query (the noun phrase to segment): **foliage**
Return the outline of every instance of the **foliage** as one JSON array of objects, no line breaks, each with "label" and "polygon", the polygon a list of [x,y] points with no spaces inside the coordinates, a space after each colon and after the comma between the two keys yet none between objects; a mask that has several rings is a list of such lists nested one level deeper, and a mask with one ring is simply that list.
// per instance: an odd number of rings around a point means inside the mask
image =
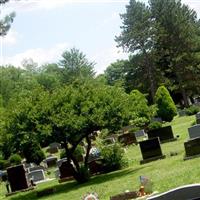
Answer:
[{"label": "foliage", "polygon": [[18,154],[12,154],[9,158],[9,163],[10,161],[11,165],[16,165],[21,164],[22,159],[20,155]]},{"label": "foliage", "polygon": [[[173,0],[150,0],[147,4],[134,0],[130,0],[129,4],[126,7],[126,12],[121,15],[122,22],[121,33],[116,39],[118,46],[123,47],[124,50],[134,54],[131,59],[129,57],[129,62],[122,66],[118,65],[117,72],[120,72],[120,76],[114,73],[112,77],[115,81],[115,77],[120,77],[125,85],[125,88],[130,91],[132,87],[139,89],[143,92],[149,93],[152,101],[158,85],[165,84],[175,94],[181,94],[182,98],[184,101],[184,106],[188,107],[188,102],[187,97],[199,92],[200,68],[199,50],[200,44],[200,24],[196,12],[179,1]],[[121,78],[125,75],[125,80]],[[141,80],[146,80],[141,83]]]},{"label": "foliage", "polygon": [[38,165],[45,159],[45,155],[39,144],[33,141],[30,141],[22,145],[24,146],[23,149],[23,153],[27,163],[34,163]]},{"label": "foliage", "polygon": [[94,69],[93,71],[94,64],[93,62],[89,62],[85,55],[82,52],[75,48],[73,48],[68,51],[66,51],[62,54],[62,58],[59,63],[60,67],[61,65],[60,71],[62,72],[63,76],[63,82],[66,83],[72,83],[74,80],[79,79],[88,78],[92,78],[94,75]]},{"label": "foliage", "polygon": [[160,86],[157,91],[155,95],[155,101],[157,105],[158,109],[157,113],[158,117],[160,117],[165,121],[172,121],[174,116],[176,116],[177,112],[176,107],[168,91],[164,86]]},{"label": "foliage", "polygon": [[[1,17],[0,22],[0,36],[5,36],[9,30],[11,26],[11,25],[13,22],[15,15],[15,13],[13,12],[9,14],[5,16],[4,16],[3,20]],[[10,0],[0,0],[0,6],[1,6],[9,1]],[[1,15],[1,10],[0,13]]]},{"label": "foliage", "polygon": [[10,166],[10,162],[7,160],[0,159],[0,170],[3,170]]},{"label": "foliage", "polygon": [[155,121],[151,122],[148,126],[149,131],[150,130],[157,129],[162,127],[162,123],[157,121]]},{"label": "foliage", "polygon": [[200,112],[200,107],[198,106],[193,105],[189,107],[190,108],[185,109],[186,114],[190,116],[191,115],[193,115],[199,112]]},{"label": "foliage", "polygon": [[137,127],[142,127],[150,122],[151,118],[156,115],[156,107],[155,105],[151,106],[148,106],[148,102],[144,94],[143,94],[137,90],[134,90],[130,93],[129,98],[130,103],[129,111],[132,112],[133,116],[137,116],[136,117],[132,117],[133,120],[130,121],[130,123],[135,125]]},{"label": "foliage", "polygon": [[100,147],[101,157],[103,158],[105,166],[107,171],[112,171],[120,169],[125,165],[124,152],[124,151],[121,145],[117,143],[116,143],[112,145],[104,145]]}]

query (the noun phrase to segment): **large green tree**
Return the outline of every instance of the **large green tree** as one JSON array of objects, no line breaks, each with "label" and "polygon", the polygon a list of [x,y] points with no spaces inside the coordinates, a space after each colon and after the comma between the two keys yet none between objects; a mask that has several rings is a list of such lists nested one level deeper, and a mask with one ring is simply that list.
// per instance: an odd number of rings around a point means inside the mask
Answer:
[{"label": "large green tree", "polygon": [[129,52],[134,53],[138,52],[143,55],[143,61],[142,65],[145,66],[143,73],[147,74],[147,80],[149,85],[151,98],[153,99],[156,90],[155,75],[154,70],[155,72],[154,66],[152,60],[152,55],[148,52],[152,51],[153,45],[153,23],[154,23],[151,18],[151,12],[149,7],[143,3],[138,1],[138,2],[134,0],[130,0],[129,5],[126,6],[126,13],[122,14],[121,16],[123,25],[121,27],[122,31],[120,35],[116,37],[116,41],[118,42],[118,46],[123,47],[124,50]]},{"label": "large green tree", "polygon": [[189,105],[187,98],[190,94],[198,92],[194,88],[198,88],[199,82],[200,67],[199,66],[199,58],[197,57],[197,53],[200,45],[199,41],[200,31],[199,21],[197,19],[197,15],[195,11],[191,9],[186,5],[182,4],[180,0],[177,1],[173,0],[150,0],[149,2],[153,20],[154,18],[155,34],[154,40],[155,42],[155,50],[157,65],[164,74],[165,77],[169,79],[171,83],[171,87],[175,92],[179,92],[182,94],[185,106]]}]

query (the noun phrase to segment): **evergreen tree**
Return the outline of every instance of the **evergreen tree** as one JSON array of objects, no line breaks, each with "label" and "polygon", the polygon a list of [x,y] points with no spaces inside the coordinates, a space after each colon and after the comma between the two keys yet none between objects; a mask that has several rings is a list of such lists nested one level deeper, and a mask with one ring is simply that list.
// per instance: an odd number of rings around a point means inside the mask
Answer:
[{"label": "evergreen tree", "polygon": [[176,107],[173,100],[170,95],[169,91],[167,90],[165,86],[160,86],[157,90],[155,96],[155,103],[157,104],[158,110],[157,112],[158,116],[162,118],[162,120],[167,121],[172,121],[174,116],[176,116],[177,112]]}]

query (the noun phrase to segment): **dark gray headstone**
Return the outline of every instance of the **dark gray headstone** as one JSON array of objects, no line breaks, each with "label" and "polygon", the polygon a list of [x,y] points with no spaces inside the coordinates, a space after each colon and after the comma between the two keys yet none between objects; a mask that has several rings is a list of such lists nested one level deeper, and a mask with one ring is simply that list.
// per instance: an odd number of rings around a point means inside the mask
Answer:
[{"label": "dark gray headstone", "polygon": [[163,142],[172,141],[176,139],[173,134],[172,127],[170,126],[165,126],[167,127],[163,127],[156,129],[150,130],[147,132],[149,140],[150,139],[155,137],[159,137],[160,141]]},{"label": "dark gray headstone", "polygon": [[56,142],[52,143],[48,146],[51,148],[56,148],[61,149],[61,144]]},{"label": "dark gray headstone", "polygon": [[196,138],[189,140],[188,141],[184,143],[185,151],[185,159],[184,157],[185,161],[187,159],[193,158],[191,157],[197,156],[199,155],[200,157],[200,137]]},{"label": "dark gray headstone", "polygon": [[139,142],[140,148],[142,155],[143,160],[140,161],[140,164],[143,164],[154,160],[161,159],[165,158],[165,157],[162,153],[161,147],[160,144],[159,138],[151,138],[153,139],[149,139],[144,141]]},{"label": "dark gray headstone", "polygon": [[63,161],[65,162],[62,162],[61,166],[59,168],[60,175],[60,179],[69,178],[73,177],[74,172],[71,163],[70,165],[67,161]]},{"label": "dark gray headstone", "polygon": [[43,170],[36,170],[34,171],[33,171],[29,173],[28,174],[28,179],[31,180],[31,179],[35,182],[36,182],[40,181],[45,180],[45,175]]},{"label": "dark gray headstone", "polygon": [[161,194],[151,197],[147,198],[147,200],[195,200],[200,199],[200,184],[190,184],[192,185],[187,185],[183,186],[173,189]]},{"label": "dark gray headstone", "polygon": [[193,126],[189,128],[188,127],[189,137],[191,139],[195,138],[200,137],[200,124],[198,124]]},{"label": "dark gray headstone", "polygon": [[15,166],[7,168],[7,170],[8,180],[10,184],[11,190],[13,192],[21,190],[26,189],[29,187],[26,171],[24,165],[18,165],[16,166]]},{"label": "dark gray headstone", "polygon": [[124,145],[129,145],[135,143],[133,144],[137,144],[137,140],[134,133],[125,133],[127,134],[122,134],[118,136],[118,141]]},{"label": "dark gray headstone", "polygon": [[47,164],[47,167],[51,167],[56,166],[57,161],[57,157],[51,156],[47,158],[43,161]]}]

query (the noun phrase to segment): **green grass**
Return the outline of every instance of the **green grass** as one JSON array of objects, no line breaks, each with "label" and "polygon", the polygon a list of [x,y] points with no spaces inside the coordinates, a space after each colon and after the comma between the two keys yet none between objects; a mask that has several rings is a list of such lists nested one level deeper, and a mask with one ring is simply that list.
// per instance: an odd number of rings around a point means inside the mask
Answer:
[{"label": "green grass", "polygon": [[[162,152],[166,155],[166,159],[156,161],[146,164],[142,165],[138,164],[141,159],[141,155],[140,150],[138,146],[131,146],[127,149],[126,154],[129,161],[129,168],[107,174],[101,175],[94,177],[87,183],[80,185],[73,181],[61,184],[58,184],[57,180],[52,181],[47,183],[39,184],[34,191],[19,194],[9,197],[5,198],[5,187],[2,183],[0,186],[0,192],[1,194],[0,199],[15,200],[33,200],[37,199],[44,200],[52,200],[56,199],[61,200],[80,200],[83,195],[88,192],[96,192],[101,200],[109,200],[110,196],[117,194],[126,190],[138,190],[139,186],[139,176],[143,175],[147,176],[151,178],[154,184],[154,190],[161,192],[171,189],[171,188],[187,184],[200,182],[199,179],[200,170],[198,166],[199,166],[200,158],[198,158],[186,161],[183,161],[184,153],[184,147],[183,143],[187,140],[188,136],[187,128],[190,127],[194,120],[194,116],[187,117],[176,117],[172,123],[166,123],[165,125],[171,124],[173,127],[174,134],[180,136],[177,141],[168,143],[162,144]],[[40,198],[36,198],[36,191],[38,191],[50,187],[54,187],[56,190],[56,194]],[[175,151],[179,155],[171,157],[169,153]]]}]

